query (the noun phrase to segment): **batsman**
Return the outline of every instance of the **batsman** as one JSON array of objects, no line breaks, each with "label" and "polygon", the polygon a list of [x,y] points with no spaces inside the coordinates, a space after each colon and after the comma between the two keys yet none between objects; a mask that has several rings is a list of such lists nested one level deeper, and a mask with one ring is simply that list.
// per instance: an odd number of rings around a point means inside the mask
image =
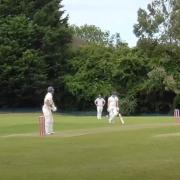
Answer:
[{"label": "batsman", "polygon": [[53,126],[54,122],[53,115],[52,116],[52,111],[56,111],[57,109],[55,105],[53,100],[54,88],[51,86],[49,86],[47,90],[47,94],[45,96],[44,100],[44,104],[42,108],[43,113],[45,120],[45,134],[47,135],[54,134]]},{"label": "batsman", "polygon": [[122,124],[124,124],[124,121],[119,111],[119,100],[116,94],[116,92],[111,93],[113,94],[108,98],[108,105],[107,110],[109,113],[109,121],[110,125],[112,123],[114,123],[116,115],[117,116],[119,116],[119,118]]}]

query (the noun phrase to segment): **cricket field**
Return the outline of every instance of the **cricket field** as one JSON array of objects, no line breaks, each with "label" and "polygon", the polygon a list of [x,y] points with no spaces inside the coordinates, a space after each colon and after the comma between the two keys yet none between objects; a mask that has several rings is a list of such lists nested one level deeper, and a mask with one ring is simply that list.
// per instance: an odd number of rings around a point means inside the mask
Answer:
[{"label": "cricket field", "polygon": [[95,116],[76,116],[64,115],[56,113],[54,116],[55,122],[54,127],[56,134],[42,137],[39,136],[38,121],[39,113],[0,113],[0,179],[3,180],[180,180],[180,123],[176,122],[173,117],[167,116],[150,116],[124,117],[125,123],[123,126],[117,117],[115,124],[108,124],[108,120],[105,117],[101,120],[97,120]]}]

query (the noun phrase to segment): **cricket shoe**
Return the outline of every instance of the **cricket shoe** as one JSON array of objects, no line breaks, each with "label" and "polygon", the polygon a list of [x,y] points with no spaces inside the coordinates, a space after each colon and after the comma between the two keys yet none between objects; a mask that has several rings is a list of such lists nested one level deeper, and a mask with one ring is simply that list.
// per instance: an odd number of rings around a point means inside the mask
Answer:
[{"label": "cricket shoe", "polygon": [[49,132],[47,133],[45,134],[47,135],[51,135],[51,133]]}]

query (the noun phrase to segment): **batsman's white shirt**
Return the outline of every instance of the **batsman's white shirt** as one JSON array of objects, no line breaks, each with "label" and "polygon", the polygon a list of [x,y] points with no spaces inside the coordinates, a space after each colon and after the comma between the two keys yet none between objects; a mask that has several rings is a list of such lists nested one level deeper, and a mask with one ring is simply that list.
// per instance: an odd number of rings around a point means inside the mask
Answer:
[{"label": "batsman's white shirt", "polygon": [[112,108],[117,107],[117,104],[119,100],[117,96],[110,96],[108,99],[108,108]]},{"label": "batsman's white shirt", "polygon": [[[51,107],[50,105],[53,103],[53,99],[52,94],[48,92],[45,97],[44,100],[44,104],[42,109],[44,117],[45,117],[45,130],[46,134],[51,134],[53,131],[53,120],[54,122],[52,114]],[[49,103],[46,102],[48,101]]]},{"label": "batsman's white shirt", "polygon": [[105,103],[105,100],[102,98],[97,98],[95,101],[96,106],[98,106],[103,107]]},{"label": "batsman's white shirt", "polygon": [[108,99],[108,104],[109,118],[109,123],[112,123],[115,118],[118,114],[118,102],[119,100],[117,96],[110,96]]},{"label": "batsman's white shirt", "polygon": [[[51,112],[51,107],[48,105],[53,103],[53,99],[52,94],[48,92],[45,97],[44,100],[44,102],[43,109],[46,111],[48,112],[46,113]],[[45,103],[48,101],[49,101],[49,104]]]}]

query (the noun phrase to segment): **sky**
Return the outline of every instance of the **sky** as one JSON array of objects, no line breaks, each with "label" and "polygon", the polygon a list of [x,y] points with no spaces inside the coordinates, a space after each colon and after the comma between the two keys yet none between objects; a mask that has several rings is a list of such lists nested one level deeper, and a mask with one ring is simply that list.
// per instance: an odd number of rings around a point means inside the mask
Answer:
[{"label": "sky", "polygon": [[63,0],[62,3],[64,5],[64,9],[69,16],[69,23],[72,24],[79,26],[86,24],[90,25],[94,25],[101,28],[104,31],[110,31],[111,34],[118,33],[120,33],[121,39],[129,44],[130,48],[136,45],[137,39],[135,35],[133,33],[133,25],[138,22],[137,21],[137,12],[139,8],[147,9],[146,8],[148,3],[149,3],[153,0]]}]

